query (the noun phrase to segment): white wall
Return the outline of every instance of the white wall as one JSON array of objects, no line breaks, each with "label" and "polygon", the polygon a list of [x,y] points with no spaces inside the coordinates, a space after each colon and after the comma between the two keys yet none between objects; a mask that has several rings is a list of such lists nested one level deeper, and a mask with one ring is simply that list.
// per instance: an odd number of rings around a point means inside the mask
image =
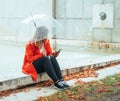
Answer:
[{"label": "white wall", "polygon": [[[120,36],[120,4],[120,0],[60,0],[56,0],[56,16],[57,20],[61,22],[64,27],[64,33],[61,33],[63,34],[57,36],[58,38],[69,39],[77,39],[83,41],[89,40],[90,41],[97,41],[114,42],[120,42],[119,38]],[[92,21],[92,9],[94,4],[99,4],[103,2],[101,1],[104,1],[105,4],[113,4],[114,10],[114,15],[113,28],[94,28],[91,31]]]},{"label": "white wall", "polygon": [[22,19],[31,15],[31,13],[34,14],[45,14],[51,16],[52,16],[52,0],[0,0],[0,38],[1,38],[6,35],[6,36],[9,35],[16,35],[18,31],[19,27],[19,23],[20,24]]},{"label": "white wall", "polygon": [[[22,19],[28,16],[32,13],[43,13],[51,16],[54,14],[57,20],[61,22],[63,26],[64,30],[64,32],[58,35],[57,34],[57,38],[70,39],[75,39],[83,41],[89,40],[90,41],[96,41],[115,42],[120,42],[119,38],[120,36],[120,0],[4,0],[0,0],[0,36],[2,32],[3,35],[9,34],[12,35],[16,35],[17,31],[20,28],[16,25],[18,25]],[[105,28],[103,29],[99,28],[95,28],[91,30],[92,22],[92,9],[94,4],[99,4],[103,1],[104,1],[105,4],[113,4],[114,10],[114,15],[113,28]]]}]

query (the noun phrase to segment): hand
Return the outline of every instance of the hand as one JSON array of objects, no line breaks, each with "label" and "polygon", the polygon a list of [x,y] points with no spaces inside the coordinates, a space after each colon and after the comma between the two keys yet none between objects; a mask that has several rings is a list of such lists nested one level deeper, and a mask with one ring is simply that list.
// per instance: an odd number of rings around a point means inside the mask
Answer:
[{"label": "hand", "polygon": [[56,57],[60,54],[58,53],[60,52],[56,51],[51,54],[55,57]]}]

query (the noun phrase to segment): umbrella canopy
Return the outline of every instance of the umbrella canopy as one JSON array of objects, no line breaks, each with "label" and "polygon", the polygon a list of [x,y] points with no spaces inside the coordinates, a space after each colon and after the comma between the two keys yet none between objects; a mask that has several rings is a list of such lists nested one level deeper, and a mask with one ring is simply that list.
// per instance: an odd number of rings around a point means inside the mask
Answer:
[{"label": "umbrella canopy", "polygon": [[36,30],[34,35],[32,39],[30,39],[34,42],[35,42],[46,39],[48,36],[49,30],[44,26],[38,26],[40,27],[36,27]]},{"label": "umbrella canopy", "polygon": [[26,18],[21,21],[21,26],[20,24],[19,31],[18,40],[21,41],[25,41],[25,42],[30,40],[35,41],[37,41],[42,40],[48,36],[50,38],[51,38],[55,35],[62,33],[63,29],[62,25],[57,21],[53,18],[46,15],[38,14],[34,14],[36,15],[32,15]]}]

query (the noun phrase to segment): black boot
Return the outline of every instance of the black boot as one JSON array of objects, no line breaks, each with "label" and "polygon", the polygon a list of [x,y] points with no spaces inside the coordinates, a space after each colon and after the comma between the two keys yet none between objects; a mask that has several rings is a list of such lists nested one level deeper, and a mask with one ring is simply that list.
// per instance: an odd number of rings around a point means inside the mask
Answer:
[{"label": "black boot", "polygon": [[59,90],[63,90],[67,88],[63,85],[63,82],[59,81],[58,81],[54,83],[54,87],[58,89]]},{"label": "black boot", "polygon": [[66,88],[69,89],[70,87],[67,83],[67,82],[62,79],[61,81]]}]

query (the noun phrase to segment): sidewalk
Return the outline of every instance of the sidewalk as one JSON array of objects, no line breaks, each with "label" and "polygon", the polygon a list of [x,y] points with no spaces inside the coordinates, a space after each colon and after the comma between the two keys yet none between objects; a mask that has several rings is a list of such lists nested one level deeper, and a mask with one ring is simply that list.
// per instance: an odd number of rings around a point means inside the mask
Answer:
[{"label": "sidewalk", "polygon": [[[22,45],[18,45],[9,43],[0,43],[0,50],[1,48],[0,56],[4,58],[0,58],[1,63],[0,72],[0,91],[4,91],[5,90],[17,88],[19,86],[27,85],[32,84],[37,82],[33,82],[30,76],[26,75],[21,72],[21,68],[23,60],[24,52],[24,46]],[[67,51],[63,49],[62,50],[58,58],[57,59],[61,67],[61,68],[63,75],[66,75],[70,73],[74,73],[80,71],[81,69],[103,66],[112,63],[120,61],[120,54],[104,52],[101,51],[89,50],[83,47],[84,48],[79,49],[79,51]],[[49,78],[45,73],[41,76],[43,77],[38,76],[38,82],[46,80],[50,79]]]},{"label": "sidewalk", "polygon": [[[54,89],[51,85],[50,87],[46,87],[38,89],[38,88],[34,86],[35,87],[30,88],[28,91],[16,93],[14,94],[12,94],[6,97],[4,97],[1,99],[0,100],[1,101],[31,101],[35,100],[40,96],[47,96],[53,94],[59,90]],[[81,81],[87,82],[95,80],[99,80],[105,78],[107,76],[113,75],[119,73],[120,73],[120,65],[115,65],[117,66],[114,66],[106,68],[99,70],[97,70],[98,76],[97,78],[92,77],[86,78],[80,78],[80,80],[83,80]],[[77,80],[75,79],[73,80],[67,81],[67,83],[71,86],[75,85],[74,84]]]}]

